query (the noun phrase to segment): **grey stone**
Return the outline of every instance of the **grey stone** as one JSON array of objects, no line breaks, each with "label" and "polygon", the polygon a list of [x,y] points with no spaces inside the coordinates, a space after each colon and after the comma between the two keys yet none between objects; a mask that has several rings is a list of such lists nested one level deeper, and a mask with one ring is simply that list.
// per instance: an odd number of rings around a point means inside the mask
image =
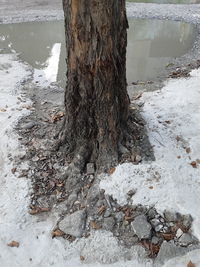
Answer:
[{"label": "grey stone", "polygon": [[92,186],[89,190],[87,197],[87,203],[90,204],[90,203],[95,201],[97,202],[99,198],[100,192],[99,187],[96,183],[96,185]]},{"label": "grey stone", "polygon": [[151,224],[154,228],[158,225],[160,224],[160,220],[158,219],[152,219],[150,222]]},{"label": "grey stone", "polygon": [[182,235],[178,240],[178,241],[180,245],[181,246],[186,247],[192,244],[198,243],[198,240],[193,236],[187,233],[183,233]]},{"label": "grey stone", "polygon": [[179,228],[176,233],[176,237],[179,238],[183,235],[183,231]]},{"label": "grey stone", "polygon": [[87,174],[94,174],[95,172],[95,168],[94,163],[88,163],[86,168],[87,170]]},{"label": "grey stone", "polygon": [[164,216],[167,221],[170,222],[174,222],[178,220],[178,214],[175,212],[173,212],[165,210],[164,212]]},{"label": "grey stone", "polygon": [[190,228],[193,220],[192,216],[189,214],[187,215],[183,215],[182,220],[183,218],[182,223],[186,228]]},{"label": "grey stone", "polygon": [[155,229],[156,232],[160,232],[163,228],[163,225],[160,224],[156,226]]},{"label": "grey stone", "polygon": [[138,238],[142,239],[146,239],[150,238],[152,226],[149,224],[145,215],[140,215],[135,218],[135,219],[131,224],[135,233],[138,237]]},{"label": "grey stone", "polygon": [[102,223],[102,228],[108,231],[112,231],[114,227],[115,223],[115,221],[113,217],[107,217],[109,218],[105,218],[103,224]]},{"label": "grey stone", "polygon": [[109,209],[107,209],[104,214],[104,218],[110,217],[111,215],[111,210]]},{"label": "grey stone", "polygon": [[136,190],[129,190],[127,194],[130,198],[131,197],[135,194],[136,194]]},{"label": "grey stone", "polygon": [[67,203],[70,207],[72,207],[74,203],[77,199],[77,194],[76,193],[72,193],[68,198]]},{"label": "grey stone", "polygon": [[153,237],[151,241],[153,245],[154,244],[157,245],[159,243],[160,239],[158,237],[154,236]]},{"label": "grey stone", "polygon": [[164,262],[167,261],[167,260],[177,256],[183,255],[187,250],[184,248],[176,246],[173,241],[168,241],[170,242],[164,241],[161,246],[160,250],[157,256],[156,262],[156,266],[157,266],[159,262],[159,265],[163,266]]},{"label": "grey stone", "polygon": [[33,121],[29,121],[31,122],[25,123],[24,126],[23,124],[21,128],[24,129],[30,129],[37,125],[37,123]]},{"label": "grey stone", "polygon": [[148,212],[148,216],[150,220],[153,219],[154,219],[157,214],[156,210],[154,209],[150,209]]},{"label": "grey stone", "polygon": [[86,211],[84,210],[79,210],[74,213],[70,215],[69,215],[62,220],[59,224],[59,228],[65,233],[71,235],[75,237],[82,237],[83,232],[85,228],[86,216]]},{"label": "grey stone", "polygon": [[117,212],[115,215],[116,220],[118,223],[123,221],[124,217],[124,213],[122,212]]}]

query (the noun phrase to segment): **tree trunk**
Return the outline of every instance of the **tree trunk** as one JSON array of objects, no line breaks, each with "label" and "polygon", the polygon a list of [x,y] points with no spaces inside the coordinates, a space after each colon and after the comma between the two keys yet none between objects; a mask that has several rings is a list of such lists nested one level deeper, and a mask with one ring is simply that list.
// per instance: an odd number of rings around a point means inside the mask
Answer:
[{"label": "tree trunk", "polygon": [[66,112],[64,124],[59,137],[61,146],[66,150],[67,155],[83,168],[87,162],[95,162],[97,169],[104,170],[117,163],[119,159],[119,148],[125,137],[129,106],[129,99],[126,87],[126,59],[127,31],[128,25],[125,7],[125,0],[63,0],[63,4],[65,19],[66,45],[67,51],[67,83],[65,93],[65,106]]}]

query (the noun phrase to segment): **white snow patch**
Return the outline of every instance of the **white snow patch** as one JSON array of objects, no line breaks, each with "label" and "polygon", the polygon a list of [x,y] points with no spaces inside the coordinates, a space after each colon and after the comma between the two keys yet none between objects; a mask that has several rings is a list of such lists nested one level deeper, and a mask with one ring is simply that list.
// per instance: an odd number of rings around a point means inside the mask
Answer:
[{"label": "white snow patch", "polygon": [[188,266],[188,263],[191,261],[194,265],[195,267],[199,267],[200,265],[200,250],[198,249],[192,251],[187,253],[186,255],[182,256],[176,257],[168,261],[167,262],[163,267],[169,267],[174,266],[179,267]]},{"label": "white snow patch", "polygon": [[[24,148],[20,146],[17,135],[13,129],[20,117],[28,114],[27,109],[22,107],[25,105],[30,105],[31,101],[21,102],[18,97],[24,98],[21,91],[20,81],[26,79],[31,73],[26,65],[17,61],[16,55],[0,55],[0,120],[1,124],[0,133],[0,266],[7,267],[17,267],[38,266],[47,267],[51,266],[68,267],[72,267],[84,266],[80,259],[80,255],[85,258],[85,266],[113,266],[118,267],[123,266],[127,267],[138,266],[140,267],[145,266],[149,267],[153,265],[150,259],[143,260],[144,249],[140,247],[135,247],[130,250],[118,245],[118,241],[111,233],[104,231],[92,232],[90,237],[86,239],[83,238],[70,244],[65,240],[56,238],[52,239],[51,232],[55,226],[58,218],[57,211],[50,214],[42,214],[38,216],[31,216],[28,212],[29,197],[28,193],[29,189],[28,180],[24,178],[17,178],[10,170],[14,167],[8,157],[19,156],[25,154]],[[18,248],[13,248],[6,245],[13,240],[21,243]],[[27,168],[26,162],[24,162],[22,167]]]},{"label": "white snow patch", "polygon": [[[200,158],[200,69],[191,71],[191,77],[171,80],[167,81],[165,87],[160,91],[145,93],[142,98],[145,103],[143,111],[143,116],[146,122],[150,141],[154,148],[155,158],[155,162],[144,162],[138,165],[134,165],[130,163],[126,163],[118,166],[113,174],[107,177],[100,182],[101,188],[105,189],[107,193],[113,195],[121,205],[127,203],[127,192],[131,189],[136,189],[137,193],[133,197],[133,204],[154,205],[161,212],[166,209],[177,211],[183,214],[191,214],[194,219],[193,227],[194,235],[200,239],[200,164],[197,164],[197,168],[193,168],[190,163]],[[191,149],[190,153],[185,152],[187,148]]]}]

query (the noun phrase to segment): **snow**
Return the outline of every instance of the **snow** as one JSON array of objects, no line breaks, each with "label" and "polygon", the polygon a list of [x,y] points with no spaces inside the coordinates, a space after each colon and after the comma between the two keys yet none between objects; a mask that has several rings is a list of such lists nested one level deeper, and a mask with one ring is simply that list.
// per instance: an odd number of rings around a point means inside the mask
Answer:
[{"label": "snow", "polygon": [[[42,214],[38,216],[32,216],[28,214],[29,194],[30,186],[26,178],[19,178],[11,171],[14,166],[8,157],[21,157],[25,152],[25,148],[21,147],[18,141],[18,137],[16,133],[13,129],[20,117],[28,115],[30,111],[23,107],[32,105],[30,101],[24,97],[22,90],[22,82],[29,78],[33,74],[33,70],[27,65],[19,61],[16,55],[12,55],[0,54],[0,119],[1,123],[0,136],[0,237],[0,266],[6,267],[49,266],[56,266],[63,267],[72,266],[77,267],[83,265],[80,260],[80,256],[84,257],[87,266],[115,266],[123,266],[127,267],[134,266],[152,266],[150,259],[144,260],[137,255],[144,255],[144,249],[137,247],[130,249],[126,249],[118,244],[117,240],[110,232],[102,231],[93,232],[89,238],[78,239],[71,244],[65,240],[56,238],[52,239],[51,232],[55,226],[58,218],[58,210],[49,214]],[[13,240],[20,243],[19,248],[6,246]],[[22,162],[23,168],[26,167],[26,162]],[[127,257],[132,260],[124,262]],[[19,97],[24,101],[20,102]]]},{"label": "snow", "polygon": [[[172,79],[167,81],[164,88],[160,91],[145,93],[140,101],[144,101],[143,116],[147,124],[148,133],[150,141],[154,148],[155,158],[155,162],[144,162],[138,165],[134,165],[130,163],[123,164],[117,167],[115,172],[101,181],[100,186],[106,190],[106,193],[110,194],[117,199],[120,204],[126,204],[126,193],[131,189],[136,189],[137,191],[133,198],[133,204],[154,205],[161,212],[167,209],[173,210],[185,214],[191,214],[194,219],[193,228],[194,235],[200,239],[200,165],[195,168],[192,167],[190,163],[200,158],[200,82],[200,69],[191,72],[191,78]],[[190,153],[185,152],[187,148],[192,150]]]},{"label": "snow", "polygon": [[[58,216],[57,212],[35,216],[29,215],[27,207],[29,202],[29,190],[30,186],[25,178],[19,178],[10,171],[14,167],[8,157],[20,156],[26,151],[19,144],[17,135],[13,129],[20,117],[27,115],[30,111],[24,107],[32,104],[23,96],[22,85],[21,81],[25,80],[33,74],[29,66],[19,61],[15,55],[0,55],[0,119],[1,123],[0,134],[0,265],[6,267],[47,266],[72,266],[76,267],[84,265],[80,260],[80,256],[84,257],[85,266],[114,266],[118,267],[141,266],[149,267],[153,265],[151,260],[144,259],[144,250],[140,247],[126,249],[118,244],[117,240],[111,233],[104,231],[92,232],[88,239],[81,238],[70,244],[64,239],[51,238],[51,232],[56,223]],[[134,204],[155,205],[160,212],[167,208],[186,214],[190,213],[194,217],[193,229],[194,235],[200,238],[200,212],[199,208],[200,200],[199,188],[200,166],[193,168],[190,163],[200,157],[200,105],[200,69],[191,72],[191,77],[171,80],[167,81],[165,87],[160,91],[145,93],[140,101],[144,102],[143,116],[147,123],[148,134],[155,153],[156,162],[144,162],[138,165],[127,163],[120,165],[111,176],[107,176],[101,181],[100,186],[105,189],[107,193],[111,194],[122,204],[126,204],[126,193],[131,189],[138,189],[133,198]],[[190,252],[184,256],[172,259],[163,266],[186,266],[190,260],[200,267],[200,250]],[[11,248],[6,245],[13,240],[20,242],[19,248]],[[191,152],[187,153],[185,148],[190,148]],[[25,102],[19,100],[19,95]]]}]

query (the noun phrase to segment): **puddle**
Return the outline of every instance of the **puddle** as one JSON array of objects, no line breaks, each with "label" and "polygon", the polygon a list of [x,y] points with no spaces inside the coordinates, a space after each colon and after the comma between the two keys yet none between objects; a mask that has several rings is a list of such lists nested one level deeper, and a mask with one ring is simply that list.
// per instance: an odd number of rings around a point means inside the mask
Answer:
[{"label": "puddle", "polygon": [[200,0],[128,0],[128,2],[132,2],[147,3],[152,3],[167,4],[196,4],[200,3]]},{"label": "puddle", "polygon": [[[191,25],[186,23],[155,20],[129,19],[128,43],[127,56],[127,79],[129,84],[135,81],[144,81],[151,80],[161,75],[165,70],[166,65],[175,57],[179,57],[187,52],[192,46],[195,34],[195,28]],[[0,25],[0,49],[1,53],[6,53],[15,52],[20,53],[20,58],[30,64],[35,69],[34,74],[35,80],[38,84],[46,86],[53,82],[58,82],[63,88],[65,85],[65,54],[64,28],[62,20],[54,22],[36,22],[5,25]]]}]

